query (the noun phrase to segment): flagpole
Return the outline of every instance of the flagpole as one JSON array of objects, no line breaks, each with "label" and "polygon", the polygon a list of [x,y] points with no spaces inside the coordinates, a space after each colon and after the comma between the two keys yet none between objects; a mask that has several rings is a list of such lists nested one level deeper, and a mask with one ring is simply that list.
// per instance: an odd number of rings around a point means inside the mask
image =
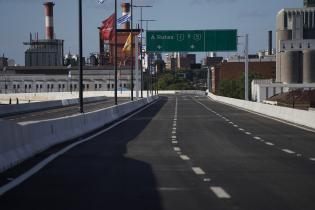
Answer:
[{"label": "flagpole", "polygon": [[83,105],[83,76],[82,59],[82,53],[83,55],[82,48],[82,0],[78,0],[79,10],[79,95],[80,113],[82,113],[84,112]]},{"label": "flagpole", "polygon": [[116,74],[118,74],[117,67],[117,0],[115,0],[115,25],[114,23],[115,27],[115,105],[118,105],[117,93],[118,89],[117,86],[118,82],[117,79],[118,75]]},{"label": "flagpole", "polygon": [[[133,83],[134,77],[134,55],[133,38],[133,0],[131,0],[131,59],[132,57],[131,62],[131,101],[135,100],[134,99],[133,93],[134,91],[134,81]],[[135,47],[137,47],[136,45]]]}]

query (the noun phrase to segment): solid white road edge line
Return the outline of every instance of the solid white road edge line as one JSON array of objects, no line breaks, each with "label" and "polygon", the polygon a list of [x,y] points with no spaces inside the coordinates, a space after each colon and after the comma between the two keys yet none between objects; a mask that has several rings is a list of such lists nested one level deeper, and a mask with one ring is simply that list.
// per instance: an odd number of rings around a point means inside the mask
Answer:
[{"label": "solid white road edge line", "polygon": [[152,103],[147,105],[141,109],[129,116],[128,116],[120,121],[101,131],[97,132],[97,133],[82,140],[76,142],[62,149],[56,153],[51,155],[37,164],[29,170],[24,173],[16,178],[12,181],[0,187],[0,196],[1,196],[10,190],[16,187],[25,181],[38,172],[47,165],[58,157],[62,155],[73,148],[85,142],[89,141],[98,136],[108,131],[126,121],[144,110],[156,103],[159,100],[157,100]]},{"label": "solid white road edge line", "polygon": [[287,149],[282,149],[282,151],[287,153],[290,154],[295,154],[295,152],[291,150]]}]

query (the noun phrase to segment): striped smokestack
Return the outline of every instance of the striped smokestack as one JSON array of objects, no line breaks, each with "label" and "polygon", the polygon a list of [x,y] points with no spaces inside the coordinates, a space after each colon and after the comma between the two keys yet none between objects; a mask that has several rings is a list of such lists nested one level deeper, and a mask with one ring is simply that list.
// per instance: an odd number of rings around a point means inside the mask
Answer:
[{"label": "striped smokestack", "polygon": [[[126,15],[130,13],[130,3],[123,3],[121,4],[122,12],[122,16]],[[129,21],[123,24],[122,25],[122,29],[130,29],[130,23]]]},{"label": "striped smokestack", "polygon": [[45,10],[45,37],[47,40],[51,40],[54,39],[54,32],[53,15],[53,8],[55,4],[52,2],[46,2],[45,4],[44,2]]}]

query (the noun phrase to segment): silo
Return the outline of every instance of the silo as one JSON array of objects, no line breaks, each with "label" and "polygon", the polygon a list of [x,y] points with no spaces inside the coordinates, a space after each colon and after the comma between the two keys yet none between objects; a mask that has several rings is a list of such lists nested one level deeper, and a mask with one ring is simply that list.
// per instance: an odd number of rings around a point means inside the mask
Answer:
[{"label": "silo", "polygon": [[289,84],[292,83],[301,83],[302,81],[302,74],[301,76],[302,70],[302,60],[303,55],[301,51],[289,51],[281,53],[281,82]]},{"label": "silo", "polygon": [[303,83],[315,83],[315,51],[313,50],[308,50],[303,52]]}]

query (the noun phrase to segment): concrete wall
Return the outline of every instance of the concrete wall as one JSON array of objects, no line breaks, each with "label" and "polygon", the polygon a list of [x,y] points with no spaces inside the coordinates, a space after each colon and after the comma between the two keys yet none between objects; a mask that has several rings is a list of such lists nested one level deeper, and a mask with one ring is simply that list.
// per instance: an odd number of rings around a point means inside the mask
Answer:
[{"label": "concrete wall", "polygon": [[217,96],[210,93],[209,94],[209,98],[210,98],[216,101],[226,103],[226,104],[235,106],[246,110],[252,111],[268,116],[280,119],[297,124],[315,129],[315,112],[306,111],[283,107],[276,106],[265,104],[247,101],[236,99],[225,97]]},{"label": "concrete wall", "polygon": [[[33,103],[17,104],[6,105],[0,106],[0,117],[15,114],[24,113],[42,110],[54,108],[69,106],[79,104],[79,100],[78,98],[74,98],[72,99],[68,99],[49,101]],[[104,100],[107,98],[104,96],[100,96],[98,97],[90,97],[84,98],[84,102],[94,102]]]},{"label": "concrete wall", "polygon": [[43,121],[20,123],[16,124],[11,122],[0,120],[0,131],[1,135],[0,140],[0,173],[13,166],[43,151],[56,144],[76,138],[101,127],[126,115],[131,112],[136,110],[157,99],[157,96],[146,99],[143,99],[100,110],[94,112],[56,119]]}]

